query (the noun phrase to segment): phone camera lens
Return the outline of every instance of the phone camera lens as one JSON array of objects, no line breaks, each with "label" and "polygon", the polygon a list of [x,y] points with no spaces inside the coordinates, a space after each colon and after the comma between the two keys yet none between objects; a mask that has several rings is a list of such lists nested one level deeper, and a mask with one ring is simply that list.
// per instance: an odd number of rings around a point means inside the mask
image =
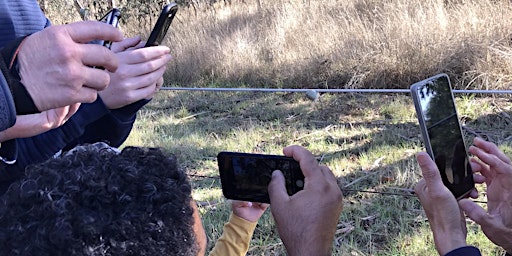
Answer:
[{"label": "phone camera lens", "polygon": [[297,187],[298,187],[302,188],[304,185],[304,181],[300,180],[297,180],[295,183]]}]

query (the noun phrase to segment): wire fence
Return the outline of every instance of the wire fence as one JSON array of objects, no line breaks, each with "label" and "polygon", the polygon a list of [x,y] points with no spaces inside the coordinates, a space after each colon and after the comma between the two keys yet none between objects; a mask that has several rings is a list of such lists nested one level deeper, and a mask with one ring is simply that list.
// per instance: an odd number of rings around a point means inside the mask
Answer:
[{"label": "wire fence", "polygon": [[[162,87],[161,90],[188,91],[210,91],[227,92],[225,91],[234,92],[236,91],[245,92],[309,92],[313,91],[320,93],[410,93],[410,89],[291,89],[269,88],[207,88],[185,87]],[[512,94],[512,90],[453,90],[453,93],[464,94]]]}]

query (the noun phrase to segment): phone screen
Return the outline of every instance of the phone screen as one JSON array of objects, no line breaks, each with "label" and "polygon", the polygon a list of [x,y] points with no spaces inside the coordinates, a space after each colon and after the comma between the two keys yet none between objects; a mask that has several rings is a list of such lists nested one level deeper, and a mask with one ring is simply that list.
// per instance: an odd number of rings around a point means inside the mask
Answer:
[{"label": "phone screen", "polygon": [[270,201],[268,194],[268,185],[271,180],[273,170],[280,170],[283,174],[285,178],[286,188],[289,196],[303,189],[304,183],[304,178],[298,162],[291,158],[283,156],[255,154],[240,153],[234,152],[221,152],[218,156],[218,162],[221,179],[223,193],[226,198],[247,201],[269,203]]},{"label": "phone screen", "polygon": [[448,75],[442,74],[412,85],[411,89],[426,148],[432,159],[434,159],[439,170],[444,184],[454,194],[456,198],[461,198],[468,194],[474,186],[473,176],[462,132],[459,121]]}]

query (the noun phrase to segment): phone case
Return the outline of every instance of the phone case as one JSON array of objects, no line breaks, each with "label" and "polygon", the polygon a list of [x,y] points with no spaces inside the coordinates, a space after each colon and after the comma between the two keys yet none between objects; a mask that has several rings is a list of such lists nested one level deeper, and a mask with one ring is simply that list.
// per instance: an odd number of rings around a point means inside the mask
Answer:
[{"label": "phone case", "polygon": [[165,6],[164,6],[156,22],[146,43],[145,47],[154,46],[160,45],[167,32],[169,27],[173,20],[176,14],[179,6],[175,3],[171,3]]}]

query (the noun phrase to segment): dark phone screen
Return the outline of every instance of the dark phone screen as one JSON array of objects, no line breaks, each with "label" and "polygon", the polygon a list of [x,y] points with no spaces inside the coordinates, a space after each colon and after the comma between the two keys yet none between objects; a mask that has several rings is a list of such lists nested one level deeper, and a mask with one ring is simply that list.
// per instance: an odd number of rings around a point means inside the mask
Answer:
[{"label": "dark phone screen", "polygon": [[421,111],[426,126],[432,152],[429,152],[435,161],[440,171],[443,182],[455,196],[457,198],[466,195],[474,186],[472,172],[467,154],[463,137],[457,115],[448,77],[444,76],[439,76],[438,78],[430,81],[421,86],[417,87],[417,93]]},{"label": "dark phone screen", "polygon": [[292,195],[302,189],[304,184],[304,178],[298,162],[290,158],[275,156],[267,156],[263,155],[253,156],[247,155],[241,156],[225,154],[219,154],[218,158],[224,194],[227,198],[257,202],[269,203],[268,186],[271,180],[273,170],[281,170],[285,178],[286,188],[289,195]]}]

